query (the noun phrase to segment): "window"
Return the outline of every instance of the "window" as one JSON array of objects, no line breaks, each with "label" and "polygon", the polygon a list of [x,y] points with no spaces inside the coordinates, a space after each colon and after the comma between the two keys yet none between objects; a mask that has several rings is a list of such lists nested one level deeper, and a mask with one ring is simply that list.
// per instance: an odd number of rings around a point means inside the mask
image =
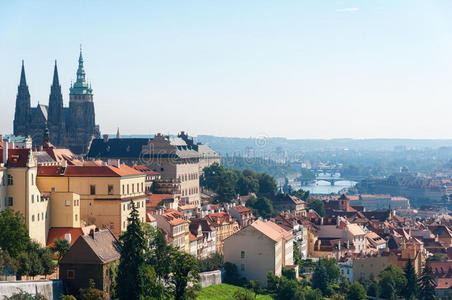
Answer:
[{"label": "window", "polygon": [[127,184],[127,194],[129,194],[129,184]]},{"label": "window", "polygon": [[34,185],[34,176],[35,175],[31,174],[31,185]]},{"label": "window", "polygon": [[70,206],[70,201],[68,200],[65,201],[65,206]]},{"label": "window", "polygon": [[12,197],[8,197],[8,201],[7,206],[13,206],[13,198]]},{"label": "window", "polygon": [[122,185],[122,194],[125,194],[125,185]]},{"label": "window", "polygon": [[40,214],[38,212],[37,217],[37,221],[40,221]]},{"label": "window", "polygon": [[143,192],[144,191],[143,184],[142,182],[141,184],[141,192]]},{"label": "window", "polygon": [[241,258],[245,258],[245,251],[242,250],[241,253]]},{"label": "window", "polygon": [[90,195],[95,195],[96,193],[95,185],[90,185]]},{"label": "window", "polygon": [[4,187],[5,183],[5,176],[2,176],[2,184]]},{"label": "window", "polygon": [[135,191],[135,187],[133,183],[132,185],[132,193],[136,192]]},{"label": "window", "polygon": [[108,194],[111,195],[113,194],[113,185],[108,185]]},{"label": "window", "polygon": [[75,270],[67,270],[67,279],[75,279]]},{"label": "window", "polygon": [[44,213],[42,211],[41,215],[41,219],[44,220]]},{"label": "window", "polygon": [[7,185],[13,185],[13,176],[11,175],[7,175]]},{"label": "window", "polygon": [[124,212],[126,208],[126,204],[123,204],[123,210]]},{"label": "window", "polygon": [[79,215],[75,214],[75,221],[78,221],[78,216]]},{"label": "window", "polygon": [[32,221],[33,223],[35,219],[35,215],[32,215]]},{"label": "window", "polygon": [[31,202],[34,203],[34,195],[32,193],[31,198]]}]

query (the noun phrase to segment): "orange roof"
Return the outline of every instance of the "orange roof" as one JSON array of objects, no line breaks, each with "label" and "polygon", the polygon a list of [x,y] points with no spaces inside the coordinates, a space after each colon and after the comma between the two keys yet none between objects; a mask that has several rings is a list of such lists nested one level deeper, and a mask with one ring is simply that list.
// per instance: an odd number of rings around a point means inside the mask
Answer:
[{"label": "orange roof", "polygon": [[282,239],[288,240],[294,236],[288,232],[281,227],[276,224],[272,222],[265,222],[261,220],[258,220],[254,222],[250,225],[271,239],[276,242],[278,242]]},{"label": "orange roof", "polygon": [[47,247],[53,247],[55,239],[59,238],[60,239],[64,239],[66,234],[70,234],[71,238],[71,243],[70,241],[71,246],[73,245],[78,238],[82,235],[89,234],[90,230],[95,230],[96,226],[94,225],[90,225],[85,227],[77,228],[64,227],[58,228],[51,228],[48,233],[47,243]]},{"label": "orange roof", "polygon": [[150,208],[159,206],[162,201],[168,199],[173,199],[173,195],[169,194],[151,194],[149,197],[148,195],[149,203],[146,203],[146,207]]},{"label": "orange roof", "polygon": [[38,176],[54,176],[56,175],[68,177],[119,177],[133,175],[144,175],[144,174],[124,164],[123,164],[118,168],[114,166],[106,165],[99,166],[99,165],[82,166],[76,165],[70,165],[65,168],[58,166],[43,166],[39,167]]},{"label": "orange roof", "polygon": [[144,165],[136,165],[134,166],[133,167],[133,168],[139,171],[148,175],[160,175],[160,173],[152,170]]},{"label": "orange roof", "polygon": [[178,209],[181,211],[186,210],[196,209],[196,206],[192,204],[188,204],[184,205],[179,205]]},{"label": "orange roof", "polygon": [[184,223],[188,223],[183,217],[184,215],[180,212],[176,210],[172,209],[167,209],[162,215],[168,222],[170,225],[175,226]]},{"label": "orange roof", "polygon": [[247,213],[251,212],[251,210],[242,205],[238,205],[234,207],[233,207],[237,212],[242,213]]}]

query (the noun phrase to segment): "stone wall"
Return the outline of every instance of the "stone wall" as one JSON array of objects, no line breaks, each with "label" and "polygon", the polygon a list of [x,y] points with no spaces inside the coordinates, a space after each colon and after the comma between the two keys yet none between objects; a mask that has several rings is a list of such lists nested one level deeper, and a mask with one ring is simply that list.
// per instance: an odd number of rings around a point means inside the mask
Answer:
[{"label": "stone wall", "polygon": [[9,297],[21,290],[28,293],[33,294],[39,293],[45,296],[49,300],[58,300],[63,293],[63,284],[61,280],[41,280],[37,281],[0,281],[0,295]]},{"label": "stone wall", "polygon": [[200,284],[202,287],[203,288],[213,285],[220,284],[222,283],[222,275],[220,270],[214,270],[216,271],[203,272],[199,273],[200,277],[201,277]]}]

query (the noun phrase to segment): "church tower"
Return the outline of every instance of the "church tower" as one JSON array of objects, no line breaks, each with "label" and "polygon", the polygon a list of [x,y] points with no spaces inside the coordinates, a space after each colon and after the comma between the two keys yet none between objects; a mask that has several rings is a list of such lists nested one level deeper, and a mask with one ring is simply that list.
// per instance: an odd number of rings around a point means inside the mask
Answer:
[{"label": "church tower", "polygon": [[22,59],[22,66],[20,79],[20,83],[18,87],[18,92],[16,97],[15,116],[14,115],[13,129],[14,135],[19,136],[28,136],[28,127],[31,120],[31,112],[30,95],[26,80],[24,66],[24,62]]},{"label": "church tower", "polygon": [[93,138],[98,137],[98,131],[95,124],[95,116],[92,87],[87,82],[84,67],[84,62],[82,54],[82,50],[80,47],[80,54],[78,62],[77,77],[76,82],[71,86],[70,91],[69,114],[70,124],[70,128],[68,128],[68,137],[71,150],[75,153],[86,153]]},{"label": "church tower", "polygon": [[56,145],[60,146],[64,143],[65,129],[65,122],[63,104],[63,99],[61,91],[61,87],[59,83],[57,64],[55,59],[55,64],[52,84],[49,98],[48,119],[48,123],[49,137],[51,142]]}]

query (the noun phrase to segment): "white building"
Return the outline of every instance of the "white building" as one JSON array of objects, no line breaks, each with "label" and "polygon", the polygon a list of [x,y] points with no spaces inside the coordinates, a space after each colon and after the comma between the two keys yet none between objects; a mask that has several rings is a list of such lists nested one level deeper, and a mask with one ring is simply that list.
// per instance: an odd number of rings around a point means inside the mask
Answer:
[{"label": "white building", "polygon": [[283,267],[293,267],[293,246],[294,236],[278,225],[272,222],[265,222],[259,219],[255,222],[230,236],[224,240],[224,261],[232,263],[236,265],[240,276],[246,277],[249,280],[256,280],[265,286],[267,283],[267,273],[270,271],[280,277]]}]

